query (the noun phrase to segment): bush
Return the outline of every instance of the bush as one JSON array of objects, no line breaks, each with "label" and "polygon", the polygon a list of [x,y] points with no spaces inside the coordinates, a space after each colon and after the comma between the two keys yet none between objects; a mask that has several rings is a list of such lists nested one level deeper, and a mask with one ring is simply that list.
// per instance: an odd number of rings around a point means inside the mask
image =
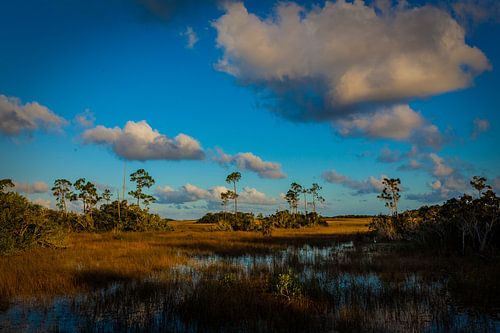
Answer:
[{"label": "bush", "polygon": [[38,205],[30,203],[26,198],[14,192],[0,193],[0,253],[5,254],[29,248],[35,245],[49,247],[59,247],[64,245],[65,236],[65,232],[62,226],[50,219],[50,211]]},{"label": "bush", "polygon": [[283,211],[278,211],[268,217],[264,218],[262,223],[266,223],[276,228],[298,228],[307,226],[322,225],[328,225],[321,216],[316,213],[311,212],[306,215],[305,214],[291,213],[287,210]]},{"label": "bush", "polygon": [[227,212],[219,212],[215,213],[208,213],[198,220],[197,223],[210,223],[215,225],[211,230],[224,231],[252,231],[257,229],[254,216],[252,213],[247,213],[239,212],[235,214]]},{"label": "bush", "polygon": [[374,217],[369,227],[379,237],[390,240],[408,240],[427,248],[445,252],[465,254],[467,252],[479,253],[500,248],[500,200],[492,190],[486,190],[477,200],[466,194],[459,198],[454,198],[449,200],[441,206],[422,207],[417,210],[408,211],[396,216],[385,216],[381,215]]},{"label": "bush", "polygon": [[295,273],[290,269],[287,273],[283,273],[279,274],[275,280],[273,285],[274,293],[280,296],[283,296],[289,299],[293,297],[297,297],[301,296],[303,292],[301,283]]}]

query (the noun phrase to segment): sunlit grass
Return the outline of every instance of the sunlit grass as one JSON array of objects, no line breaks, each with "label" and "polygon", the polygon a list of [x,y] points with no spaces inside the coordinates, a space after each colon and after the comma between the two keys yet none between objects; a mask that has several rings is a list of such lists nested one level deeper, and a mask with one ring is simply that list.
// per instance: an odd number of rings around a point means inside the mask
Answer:
[{"label": "sunlit grass", "polygon": [[292,240],[308,243],[315,242],[334,242],[337,235],[366,232],[367,219],[343,219],[329,221],[327,228],[322,226],[297,229],[274,229],[272,237],[265,237],[255,232],[210,232],[210,225],[198,224],[193,221],[176,221],[170,223],[174,228],[173,232],[116,233],[74,233],[69,236],[67,249],[52,249],[38,248],[8,256],[0,257],[0,299],[6,300],[22,296],[36,296],[75,293],[87,290],[114,281],[141,279],[156,271],[166,270],[176,265],[188,263],[190,256],[214,253],[233,255],[248,253],[264,253],[276,248],[282,247]]}]

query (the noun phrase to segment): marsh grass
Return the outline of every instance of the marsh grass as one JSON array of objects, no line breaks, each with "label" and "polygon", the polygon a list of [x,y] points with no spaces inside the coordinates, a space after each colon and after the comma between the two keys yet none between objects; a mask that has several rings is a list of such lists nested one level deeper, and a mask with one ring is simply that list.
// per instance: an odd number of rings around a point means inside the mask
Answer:
[{"label": "marsh grass", "polygon": [[[338,244],[366,238],[366,221],[353,220],[350,230],[349,219],[328,221],[329,226],[275,231],[271,238],[250,232],[209,232],[205,226],[188,221],[172,223],[176,231],[164,233],[72,234],[66,250],[40,249],[0,258],[0,293],[4,309],[0,316],[0,329],[55,331],[89,331],[266,332],[315,332],[330,331],[349,332],[494,331],[500,327],[495,311],[498,301],[493,300],[499,275],[498,262],[480,263],[476,259],[423,257],[403,248],[380,244],[367,244],[346,249]],[[291,279],[295,292],[280,293],[276,285],[288,275]],[[482,300],[474,297],[478,292],[462,292],[464,287],[476,291],[483,286],[494,289],[483,293],[494,294]]]}]

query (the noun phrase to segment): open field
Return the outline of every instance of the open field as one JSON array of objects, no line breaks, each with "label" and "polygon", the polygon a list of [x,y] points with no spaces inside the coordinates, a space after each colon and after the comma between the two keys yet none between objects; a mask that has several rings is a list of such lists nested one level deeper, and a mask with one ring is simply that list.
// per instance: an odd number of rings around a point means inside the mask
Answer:
[{"label": "open field", "polygon": [[402,252],[382,244],[372,244],[366,232],[369,219],[331,219],[327,226],[287,230],[274,230],[270,238],[255,232],[210,232],[210,226],[187,221],[170,222],[175,231],[158,233],[92,233],[70,234],[66,250],[37,249],[0,258],[0,293],[2,301],[0,328],[7,331],[29,330],[166,331],[192,332],[203,331],[346,331],[378,331],[382,332],[421,331],[494,331],[499,328],[498,312],[498,261],[480,262],[453,259],[430,259],[406,251]]}]

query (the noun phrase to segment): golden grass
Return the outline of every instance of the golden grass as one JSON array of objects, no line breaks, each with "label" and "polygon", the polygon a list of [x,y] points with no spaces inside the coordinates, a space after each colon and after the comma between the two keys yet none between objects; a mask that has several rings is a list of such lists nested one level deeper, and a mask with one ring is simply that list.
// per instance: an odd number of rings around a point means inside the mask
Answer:
[{"label": "golden grass", "polygon": [[5,301],[16,297],[66,294],[84,291],[115,281],[145,278],[155,272],[162,271],[179,264],[187,264],[191,256],[210,253],[235,254],[262,252],[297,241],[306,243],[312,241],[333,242],[336,236],[353,234],[367,231],[368,219],[333,219],[328,221],[328,227],[315,227],[289,230],[281,229],[273,230],[273,237],[266,237],[254,232],[209,232],[210,225],[196,224],[195,221],[180,221],[170,222],[175,231],[156,233],[149,232],[141,233],[74,233],[69,235],[68,245],[67,249],[56,249],[40,248],[8,256],[0,257],[0,301]]}]

